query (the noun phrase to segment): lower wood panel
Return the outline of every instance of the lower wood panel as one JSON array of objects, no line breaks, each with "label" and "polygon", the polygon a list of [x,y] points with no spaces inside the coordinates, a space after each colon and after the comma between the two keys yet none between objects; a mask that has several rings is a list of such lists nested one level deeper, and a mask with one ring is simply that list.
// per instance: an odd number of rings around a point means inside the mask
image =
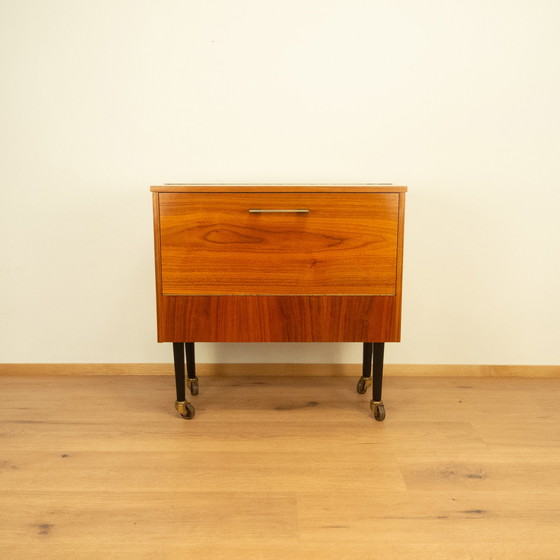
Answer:
[{"label": "lower wood panel", "polygon": [[158,303],[158,342],[396,342],[400,341],[400,301],[398,297],[344,296],[160,296]]}]

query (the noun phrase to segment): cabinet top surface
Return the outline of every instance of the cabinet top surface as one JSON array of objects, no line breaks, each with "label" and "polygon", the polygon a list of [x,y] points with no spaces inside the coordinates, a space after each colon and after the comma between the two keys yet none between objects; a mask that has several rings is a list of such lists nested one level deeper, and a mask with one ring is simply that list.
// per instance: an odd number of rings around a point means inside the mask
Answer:
[{"label": "cabinet top surface", "polygon": [[407,186],[397,186],[387,183],[368,183],[310,184],[303,183],[286,184],[282,183],[274,184],[248,184],[244,183],[232,184],[222,183],[208,184],[170,183],[158,186],[153,186],[149,189],[153,192],[170,193],[178,193],[201,192],[209,193],[214,192],[258,192],[264,193],[273,192],[311,192],[362,192],[360,193],[369,192],[407,192]]}]

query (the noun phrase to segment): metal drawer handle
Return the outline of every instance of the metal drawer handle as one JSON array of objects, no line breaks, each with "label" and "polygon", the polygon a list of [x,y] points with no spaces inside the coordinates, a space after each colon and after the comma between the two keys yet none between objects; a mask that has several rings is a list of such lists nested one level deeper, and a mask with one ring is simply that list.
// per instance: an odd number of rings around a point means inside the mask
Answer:
[{"label": "metal drawer handle", "polygon": [[309,213],[309,209],[249,209],[249,213]]}]

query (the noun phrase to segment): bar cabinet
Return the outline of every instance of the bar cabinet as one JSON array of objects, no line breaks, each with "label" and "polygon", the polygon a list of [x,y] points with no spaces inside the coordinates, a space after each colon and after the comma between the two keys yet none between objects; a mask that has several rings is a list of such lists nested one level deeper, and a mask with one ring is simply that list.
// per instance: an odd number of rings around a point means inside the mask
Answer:
[{"label": "bar cabinet", "polygon": [[177,397],[176,408],[184,418],[191,419],[195,413],[194,405],[186,400],[186,388],[193,395],[200,393],[195,363],[195,342],[363,342],[363,371],[356,390],[363,394],[372,385],[371,409],[376,420],[385,419],[382,389],[384,343],[400,341],[404,210],[407,187],[376,184],[284,185],[171,184],[151,187],[153,197],[158,341],[173,343]]}]

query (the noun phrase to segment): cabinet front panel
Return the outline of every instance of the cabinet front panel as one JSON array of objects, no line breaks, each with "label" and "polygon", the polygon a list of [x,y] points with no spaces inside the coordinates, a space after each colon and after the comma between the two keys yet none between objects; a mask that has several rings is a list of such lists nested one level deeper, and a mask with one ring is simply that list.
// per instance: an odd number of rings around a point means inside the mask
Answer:
[{"label": "cabinet front panel", "polygon": [[397,287],[399,193],[159,193],[159,217],[161,253],[161,288],[164,295],[395,295]]}]

